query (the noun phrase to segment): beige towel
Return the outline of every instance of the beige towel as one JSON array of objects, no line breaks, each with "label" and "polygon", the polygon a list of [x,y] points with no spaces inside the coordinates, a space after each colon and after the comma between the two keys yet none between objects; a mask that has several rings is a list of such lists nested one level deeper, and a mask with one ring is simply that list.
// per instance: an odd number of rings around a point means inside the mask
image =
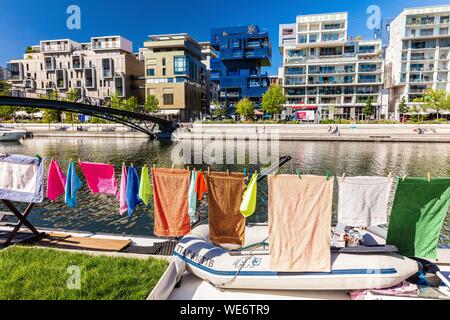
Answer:
[{"label": "beige towel", "polygon": [[215,244],[221,245],[228,244],[243,245],[245,240],[245,219],[240,212],[240,206],[242,201],[242,197],[244,189],[244,175],[241,173],[234,173],[230,174],[214,172],[216,173],[205,174],[208,192],[208,197],[210,236],[211,241]]},{"label": "beige towel", "polygon": [[269,237],[271,262],[270,267],[272,271],[285,272],[331,272],[331,251],[330,249],[332,202],[334,179],[330,178],[328,182],[325,177],[307,176],[277,175],[279,176],[269,176]]}]

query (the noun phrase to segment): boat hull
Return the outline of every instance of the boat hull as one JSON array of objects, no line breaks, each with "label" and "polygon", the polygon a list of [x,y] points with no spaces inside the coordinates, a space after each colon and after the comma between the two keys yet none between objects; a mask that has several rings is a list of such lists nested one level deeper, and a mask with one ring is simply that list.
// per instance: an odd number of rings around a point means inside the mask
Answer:
[{"label": "boat hull", "polygon": [[331,256],[332,272],[310,272],[306,273],[288,272],[275,272],[270,270],[270,257],[268,252],[242,252],[228,251],[209,242],[204,225],[201,232],[192,234],[182,239],[176,248],[174,254],[176,258],[185,262],[187,270],[198,277],[218,287],[226,289],[251,289],[262,290],[266,289],[279,290],[348,290],[386,288],[394,286],[418,272],[418,264],[414,261],[394,253],[362,253],[355,254],[332,252]]},{"label": "boat hull", "polygon": [[0,141],[18,141],[25,137],[26,133],[26,131],[0,131]]}]

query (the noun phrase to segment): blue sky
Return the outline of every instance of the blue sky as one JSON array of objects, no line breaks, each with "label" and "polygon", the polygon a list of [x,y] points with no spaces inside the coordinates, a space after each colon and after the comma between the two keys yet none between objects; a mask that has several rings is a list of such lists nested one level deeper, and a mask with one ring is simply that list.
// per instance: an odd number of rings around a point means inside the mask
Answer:
[{"label": "blue sky", "polygon": [[[281,61],[278,49],[278,24],[294,22],[296,15],[342,11],[349,11],[349,36],[361,35],[365,38],[372,38],[374,33],[366,28],[367,12],[367,6],[375,4],[381,7],[383,18],[394,17],[400,13],[404,7],[411,7],[450,3],[450,0],[338,0],[334,1],[316,0],[179,0],[68,0],[20,0],[0,0],[0,66],[5,66],[9,59],[22,57],[24,49],[29,45],[39,44],[39,40],[69,38],[82,42],[88,42],[91,36],[121,35],[133,41],[135,50],[142,46],[148,34],[187,32],[199,41],[209,40],[211,27],[257,24],[269,31],[274,48],[272,67],[267,70],[274,75]],[[66,26],[66,8],[73,3],[81,8],[81,30],[68,30]]]}]

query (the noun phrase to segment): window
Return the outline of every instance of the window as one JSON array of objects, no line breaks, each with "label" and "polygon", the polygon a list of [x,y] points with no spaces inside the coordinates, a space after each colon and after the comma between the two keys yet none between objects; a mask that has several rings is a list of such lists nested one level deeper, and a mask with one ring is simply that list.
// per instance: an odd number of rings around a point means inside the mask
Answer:
[{"label": "window", "polygon": [[155,74],[155,70],[153,69],[147,69],[147,76],[154,76]]},{"label": "window", "polygon": [[166,68],[163,68],[162,71],[162,75],[165,76],[166,76]]},{"label": "window", "polygon": [[174,73],[177,74],[186,74],[187,72],[187,57],[183,56],[177,56],[179,57],[174,57]]},{"label": "window", "polygon": [[166,66],[166,58],[162,58],[162,65],[165,66]]},{"label": "window", "polygon": [[163,94],[163,97],[164,105],[173,105],[174,103],[173,94]]}]

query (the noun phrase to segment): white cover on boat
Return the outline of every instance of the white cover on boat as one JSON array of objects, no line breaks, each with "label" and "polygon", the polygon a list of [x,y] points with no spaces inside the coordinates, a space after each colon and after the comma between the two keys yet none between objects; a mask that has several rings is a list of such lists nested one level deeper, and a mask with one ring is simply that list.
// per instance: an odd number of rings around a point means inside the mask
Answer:
[{"label": "white cover on boat", "polygon": [[[208,226],[199,226],[189,235],[182,239],[175,249],[174,255],[180,260],[187,264],[187,270],[204,280],[209,282],[218,287],[232,289],[313,290],[345,290],[387,288],[398,284],[418,272],[418,266],[416,262],[394,253],[374,253],[354,254],[333,252],[331,256],[332,264],[332,272],[310,272],[306,273],[286,272],[270,272],[270,259],[268,251],[240,252],[227,251],[209,242],[209,233]],[[247,229],[248,239],[252,243],[257,243],[265,240],[267,233],[267,227],[254,227]]]}]

